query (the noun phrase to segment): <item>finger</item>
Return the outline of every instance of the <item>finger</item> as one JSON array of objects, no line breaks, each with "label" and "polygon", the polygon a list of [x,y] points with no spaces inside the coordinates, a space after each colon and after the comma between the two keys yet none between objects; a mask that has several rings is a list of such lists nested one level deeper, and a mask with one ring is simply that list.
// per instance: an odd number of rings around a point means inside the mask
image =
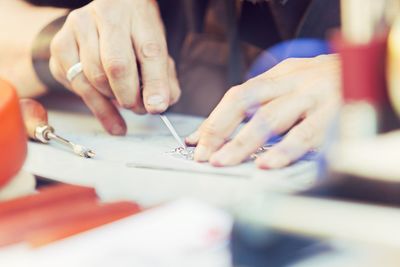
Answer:
[{"label": "finger", "polygon": [[318,147],[322,142],[325,135],[325,130],[327,125],[330,121],[331,111],[329,108],[325,108],[312,114],[290,130],[282,141],[274,146],[269,150],[257,158],[256,163],[259,168],[266,169],[272,169],[281,168],[286,166],[300,158],[309,151]]},{"label": "finger", "polygon": [[200,134],[199,130],[197,130],[191,134],[187,137],[185,139],[185,143],[190,146],[194,146],[197,145],[200,135]]},{"label": "finger", "polygon": [[49,61],[49,67],[50,71],[55,79],[59,82],[66,88],[72,90],[70,87],[70,85],[66,78],[66,74],[60,63],[61,62],[58,62],[56,58],[52,56]]},{"label": "finger", "polygon": [[169,82],[171,90],[170,105],[177,103],[181,95],[181,91],[179,83],[177,76],[176,70],[175,63],[172,58],[169,58],[169,63],[168,67],[169,73]]},{"label": "finger", "polygon": [[[120,14],[121,10],[119,9],[112,9],[110,10],[97,12],[97,16],[96,20],[98,25],[100,44],[100,55],[102,64],[105,71],[112,90],[119,104],[123,107],[129,109],[134,109],[139,105],[138,101],[140,93],[139,90],[139,81],[136,60],[131,42],[129,21],[125,19],[127,16]],[[104,6],[102,9],[110,7]]]},{"label": "finger", "polygon": [[137,5],[136,14],[132,22],[132,38],[136,53],[140,66],[142,82],[143,82],[143,98],[144,104],[148,112],[153,113],[159,113],[163,112],[167,109],[170,102],[170,95],[171,87],[169,82],[168,63],[168,54],[164,31],[156,1],[142,1]]},{"label": "finger", "polygon": [[36,139],[36,129],[38,126],[47,125],[48,123],[48,116],[47,112],[43,106],[38,102],[32,99],[21,99],[20,102],[20,106],[23,117],[25,128],[29,137],[33,139]]},{"label": "finger", "polygon": [[115,105],[108,99],[94,88],[90,84],[83,74],[72,81],[72,87],[75,88],[78,93],[82,98],[85,103],[96,117],[101,123],[106,130],[108,132],[113,135],[125,135],[127,130],[126,124]]},{"label": "finger", "polygon": [[[194,154],[194,159],[199,162],[207,161],[213,152],[220,148],[246,116],[245,113],[245,109],[238,108],[239,99],[243,100],[239,95],[239,91],[245,89],[239,89],[239,87],[232,87],[225,95],[221,101],[206,120],[201,125],[195,134],[188,137],[189,142],[197,145]],[[246,85],[240,85],[244,87]]]},{"label": "finger", "polygon": [[[114,135],[124,135],[126,132],[126,125],[124,121],[115,106],[107,99],[93,88],[82,72],[73,79],[69,86],[72,90],[80,96],[89,108],[100,121],[105,129],[110,133]],[[65,30],[55,39],[56,43],[52,43],[52,56],[56,58],[62,68],[64,73],[67,73],[68,69],[79,61],[79,49],[72,32]]]},{"label": "finger", "polygon": [[114,97],[105,72],[102,66],[100,57],[99,38],[97,28],[95,22],[92,18],[88,11],[80,11],[80,19],[75,19],[77,22],[73,26],[73,30],[76,37],[79,45],[79,54],[82,64],[84,73],[90,84],[106,97],[110,98]]},{"label": "finger", "polygon": [[256,110],[262,105],[278,97],[287,92],[287,79],[278,80],[268,79],[264,77],[251,80],[241,85],[233,87],[227,92],[221,101],[213,111],[208,118],[200,127],[200,138],[194,156],[195,160],[200,161],[207,161],[213,152],[220,148],[231,135],[237,127],[248,115]]},{"label": "finger", "polygon": [[200,126],[200,137],[198,141],[198,147],[195,152],[194,158],[198,161],[205,161],[209,159],[210,155],[220,147],[232,133],[239,123],[245,118],[253,115],[261,105],[265,104],[272,100],[292,91],[316,72],[308,71],[314,66],[309,62],[304,63],[304,59],[287,59],[269,71],[262,74],[252,79],[241,85],[231,88],[226,94],[207,120]]},{"label": "finger", "polygon": [[268,140],[272,137],[286,131],[302,118],[307,111],[312,107],[306,97],[300,98],[295,95],[289,95],[271,102],[259,109],[254,116],[233,139],[226,144],[218,151],[211,156],[210,163],[216,166],[226,166],[239,164],[248,157]]}]

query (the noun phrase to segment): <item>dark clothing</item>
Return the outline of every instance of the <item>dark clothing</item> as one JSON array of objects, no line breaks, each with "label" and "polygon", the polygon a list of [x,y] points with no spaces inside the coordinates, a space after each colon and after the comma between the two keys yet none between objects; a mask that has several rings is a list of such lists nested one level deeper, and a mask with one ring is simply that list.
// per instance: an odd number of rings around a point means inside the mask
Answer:
[{"label": "dark clothing", "polygon": [[[279,41],[299,37],[307,37],[324,38],[328,29],[339,26],[339,0],[291,0],[287,1],[277,0],[264,1],[260,1],[255,4],[248,1],[243,1],[239,18],[238,19],[238,25],[241,39],[261,48],[265,49]],[[188,31],[201,32],[204,28],[204,19],[210,0],[158,0],[159,4],[168,34],[173,39],[173,43],[172,47],[176,47],[176,43],[182,42],[182,37],[180,38],[175,35],[182,35]],[[81,7],[92,1],[89,0],[25,0],[33,4],[43,6],[51,6],[71,8],[72,9]],[[235,0],[217,0],[220,1],[232,2],[235,6]]]},{"label": "dark clothing", "polygon": [[90,0],[25,0],[35,5],[42,6],[47,6],[60,7],[74,9],[81,7],[92,1]]}]

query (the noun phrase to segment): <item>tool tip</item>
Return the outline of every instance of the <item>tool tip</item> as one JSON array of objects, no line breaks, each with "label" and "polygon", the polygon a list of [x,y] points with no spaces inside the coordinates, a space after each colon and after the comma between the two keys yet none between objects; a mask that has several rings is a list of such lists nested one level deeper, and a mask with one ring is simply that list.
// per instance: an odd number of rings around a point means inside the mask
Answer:
[{"label": "tool tip", "polygon": [[93,158],[95,156],[95,152],[91,150],[79,145],[75,145],[74,148],[74,153],[82,157],[89,158]]}]

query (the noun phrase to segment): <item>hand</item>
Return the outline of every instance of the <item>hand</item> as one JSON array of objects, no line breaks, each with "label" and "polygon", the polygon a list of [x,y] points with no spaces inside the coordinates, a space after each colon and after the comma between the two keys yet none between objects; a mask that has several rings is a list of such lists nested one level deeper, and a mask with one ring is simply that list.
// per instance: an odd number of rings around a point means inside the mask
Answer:
[{"label": "hand", "polygon": [[[84,7],[70,13],[63,27],[54,38],[51,45],[50,69],[55,78],[65,86],[79,95],[103,125],[108,132],[115,135],[124,135],[126,131],[126,124],[111,100],[115,98],[119,105],[141,115],[147,112],[154,113],[159,113],[164,111],[178,100],[180,92],[173,61],[168,55],[166,40],[162,22],[156,0],[113,0],[96,0]],[[70,84],[66,79],[66,74],[69,68],[79,62],[83,64],[83,73],[76,76]],[[141,92],[139,76],[143,84],[143,92]]]},{"label": "hand", "polygon": [[[186,139],[188,145],[197,145],[194,156],[195,160],[201,162],[208,161],[215,166],[226,166],[239,164],[247,158],[273,136],[287,132],[283,140],[255,160],[258,167],[266,169],[283,167],[298,159],[310,150],[316,148],[322,143],[327,126],[340,101],[339,89],[340,84],[339,61],[336,55],[328,55],[307,59],[287,59],[272,69],[244,83],[229,90],[211,114],[202,124],[199,129]],[[247,116],[252,116],[248,123],[230,141],[229,139],[240,124]]]}]

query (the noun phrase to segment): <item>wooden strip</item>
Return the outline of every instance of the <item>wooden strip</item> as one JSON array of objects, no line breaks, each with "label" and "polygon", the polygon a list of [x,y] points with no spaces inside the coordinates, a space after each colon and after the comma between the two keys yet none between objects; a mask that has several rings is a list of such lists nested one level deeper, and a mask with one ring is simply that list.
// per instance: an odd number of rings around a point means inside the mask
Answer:
[{"label": "wooden strip", "polygon": [[81,213],[71,218],[60,223],[44,227],[28,235],[26,240],[31,246],[35,247],[42,246],[61,239],[86,231],[91,229],[114,221],[140,212],[139,206],[131,202],[117,202],[96,207],[85,213]]},{"label": "wooden strip", "polygon": [[4,221],[4,217],[14,213],[24,212],[28,211],[32,209],[38,208],[43,206],[54,205],[61,201],[63,201],[84,196],[93,198],[96,198],[96,194],[93,188],[84,187],[71,185],[62,184],[60,185],[50,186],[40,190],[38,194],[31,195],[7,201],[3,202],[0,202],[0,221]]}]

